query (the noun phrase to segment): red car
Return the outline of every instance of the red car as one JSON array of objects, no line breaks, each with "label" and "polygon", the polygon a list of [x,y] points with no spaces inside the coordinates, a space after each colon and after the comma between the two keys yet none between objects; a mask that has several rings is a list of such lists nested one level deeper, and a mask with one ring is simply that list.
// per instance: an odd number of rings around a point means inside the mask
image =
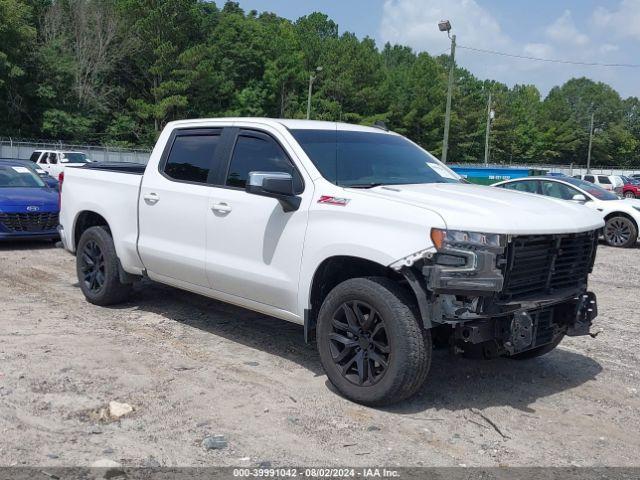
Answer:
[{"label": "red car", "polygon": [[624,198],[640,198],[640,180],[633,178],[623,176],[621,177],[624,182],[622,189],[622,194]]}]

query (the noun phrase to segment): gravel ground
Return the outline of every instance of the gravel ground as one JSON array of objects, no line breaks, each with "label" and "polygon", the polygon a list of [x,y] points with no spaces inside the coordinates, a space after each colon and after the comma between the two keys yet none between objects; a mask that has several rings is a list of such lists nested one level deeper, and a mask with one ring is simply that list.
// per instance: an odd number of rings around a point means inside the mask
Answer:
[{"label": "gravel ground", "polygon": [[[301,327],[153,283],[140,284],[130,302],[118,308],[101,308],[86,303],[76,283],[74,257],[47,244],[3,244],[0,253],[0,465],[87,466],[106,458],[130,466],[256,465],[409,466],[638,466],[640,446],[640,249],[622,250],[600,247],[591,284],[599,299],[601,335],[566,339],[557,350],[544,357],[524,362],[507,360],[475,361],[454,357],[445,351],[436,351],[428,381],[415,399],[391,408],[374,410],[344,400],[329,387],[313,346],[303,344]],[[130,404],[134,410],[115,421],[103,413],[111,400]],[[222,434],[229,444],[225,448],[207,450],[202,446],[203,438]]]}]

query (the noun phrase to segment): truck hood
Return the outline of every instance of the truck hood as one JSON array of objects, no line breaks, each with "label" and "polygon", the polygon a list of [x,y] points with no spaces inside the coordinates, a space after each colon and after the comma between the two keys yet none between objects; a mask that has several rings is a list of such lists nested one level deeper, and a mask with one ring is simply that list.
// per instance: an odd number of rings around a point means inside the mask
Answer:
[{"label": "truck hood", "polygon": [[604,223],[601,215],[580,204],[546,197],[539,195],[511,191],[500,188],[463,184],[418,184],[408,185],[379,186],[368,190],[357,190],[366,195],[372,195],[428,209],[440,215],[449,229],[494,233],[517,234],[542,234],[582,232],[602,227]]},{"label": "truck hood", "polygon": [[49,188],[0,188],[0,211],[3,207],[26,206],[50,207],[57,208],[58,194],[53,190]]}]

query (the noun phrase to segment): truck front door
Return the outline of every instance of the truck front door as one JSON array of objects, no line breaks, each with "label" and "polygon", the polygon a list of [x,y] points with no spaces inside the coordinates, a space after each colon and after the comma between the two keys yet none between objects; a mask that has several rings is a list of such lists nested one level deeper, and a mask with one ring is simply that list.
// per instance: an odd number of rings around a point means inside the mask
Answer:
[{"label": "truck front door", "polygon": [[[212,188],[207,219],[207,241],[206,264],[210,285],[214,290],[296,314],[299,274],[309,206],[313,192],[313,186],[310,180],[305,183],[302,176],[278,141],[272,136],[262,131],[234,129],[230,149],[230,162],[221,181],[224,185]],[[268,172],[287,172],[293,176],[297,191],[303,199],[298,211],[284,212],[278,200],[247,193],[244,188],[251,171]]]}]

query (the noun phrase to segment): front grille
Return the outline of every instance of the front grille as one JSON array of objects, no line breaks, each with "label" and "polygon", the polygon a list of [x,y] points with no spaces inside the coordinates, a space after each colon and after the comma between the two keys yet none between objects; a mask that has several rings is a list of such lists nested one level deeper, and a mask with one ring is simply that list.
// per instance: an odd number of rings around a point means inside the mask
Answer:
[{"label": "front grille", "polygon": [[12,232],[43,232],[55,230],[59,222],[59,217],[58,213],[46,212],[30,212],[28,213],[0,213],[0,223],[8,230]]},{"label": "front grille", "polygon": [[506,265],[504,270],[505,284],[502,294],[507,300],[520,299],[542,294],[552,294],[560,290],[578,289],[586,285],[588,275],[593,265],[597,243],[597,231],[575,234],[524,236],[514,236],[507,249],[506,256]]}]

